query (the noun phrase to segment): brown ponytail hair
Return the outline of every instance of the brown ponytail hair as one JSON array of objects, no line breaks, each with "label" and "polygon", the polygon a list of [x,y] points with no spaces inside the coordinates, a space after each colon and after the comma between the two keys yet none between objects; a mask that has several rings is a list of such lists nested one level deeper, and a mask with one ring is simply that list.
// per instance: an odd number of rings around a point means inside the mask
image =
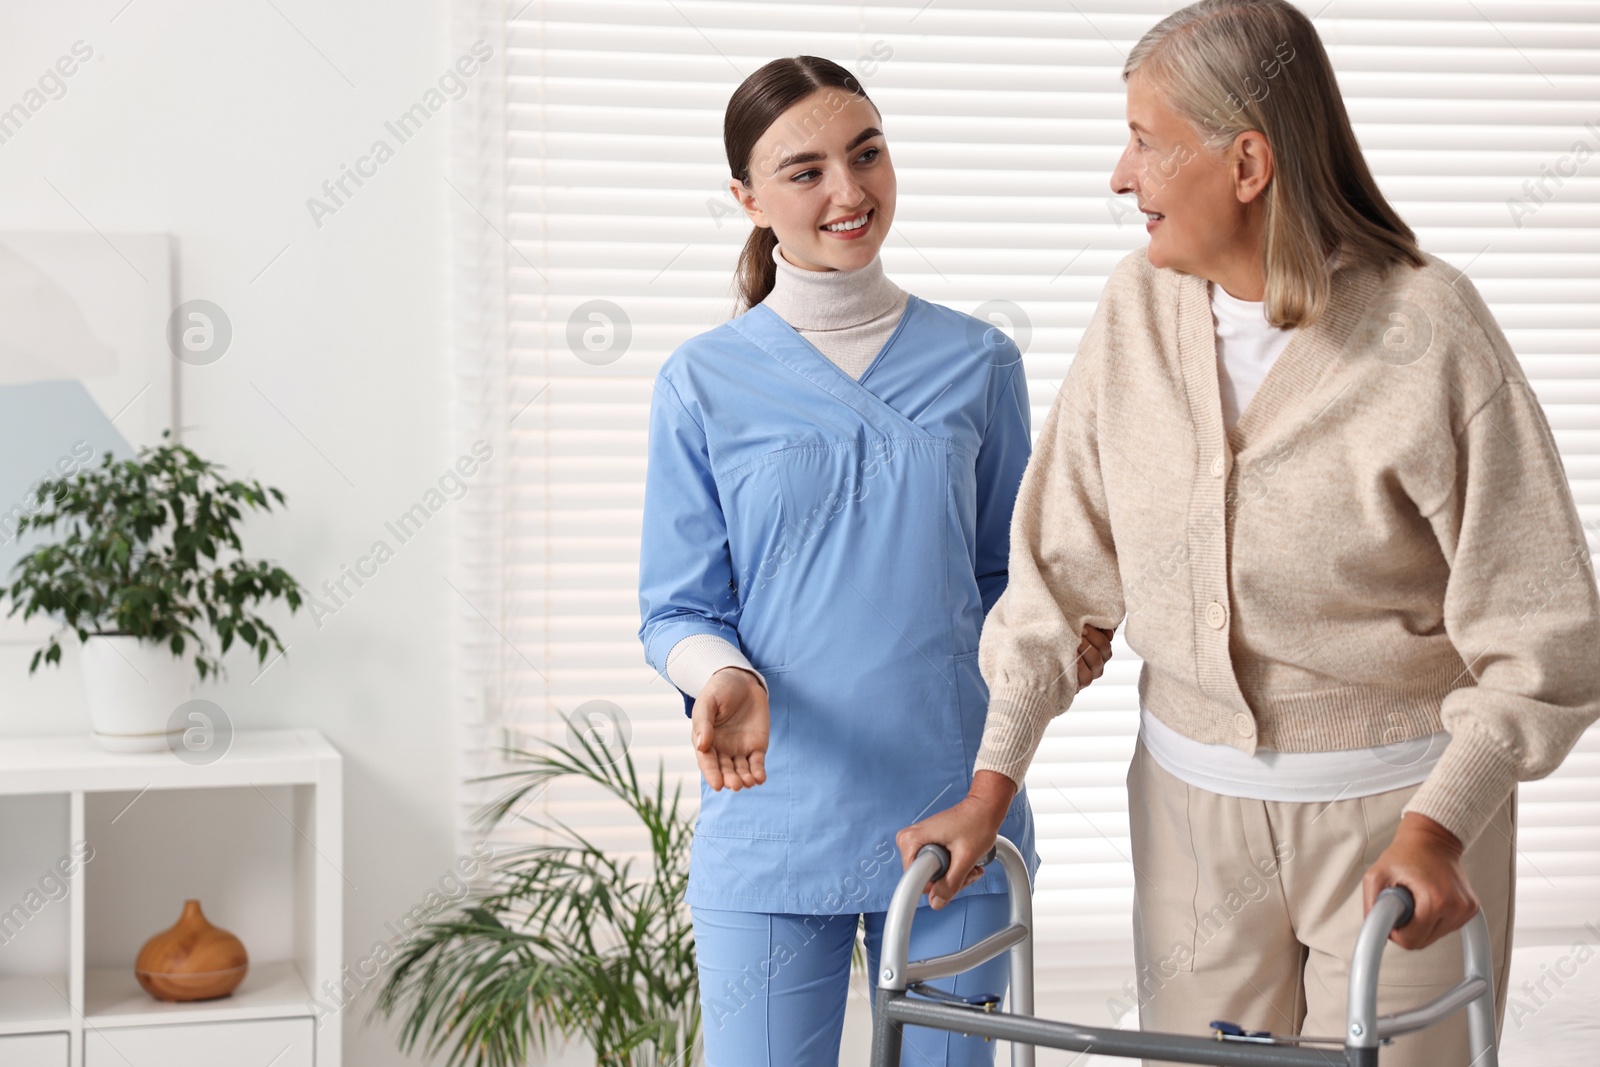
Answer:
[{"label": "brown ponytail hair", "polygon": [[[780,58],[767,63],[744,80],[729,99],[724,119],[724,140],[731,176],[748,188],[751,181],[751,157],[757,142],[786,110],[821,88],[841,89],[871,103],[859,81],[847,69],[827,59],[811,56]],[[771,227],[754,227],[739,256],[735,282],[743,308],[752,307],[764,300],[776,283],[776,266],[772,257],[779,240]]]}]

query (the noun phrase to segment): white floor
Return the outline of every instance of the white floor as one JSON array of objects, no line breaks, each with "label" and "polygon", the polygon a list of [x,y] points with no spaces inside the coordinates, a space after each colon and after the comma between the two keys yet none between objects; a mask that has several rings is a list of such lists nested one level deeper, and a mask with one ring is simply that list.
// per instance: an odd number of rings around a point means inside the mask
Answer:
[{"label": "white floor", "polygon": [[1600,936],[1586,935],[1582,942],[1563,946],[1516,947],[1513,951],[1508,1001],[1501,1042],[1500,1067],[1591,1067],[1600,1061]]}]

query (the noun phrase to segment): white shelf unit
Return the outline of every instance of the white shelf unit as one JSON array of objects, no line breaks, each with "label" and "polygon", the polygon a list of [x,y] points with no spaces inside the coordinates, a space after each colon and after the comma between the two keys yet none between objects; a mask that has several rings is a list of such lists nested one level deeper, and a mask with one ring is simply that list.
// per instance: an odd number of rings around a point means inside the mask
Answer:
[{"label": "white shelf unit", "polygon": [[[0,1063],[8,1067],[208,1067],[226,1063],[282,1067],[340,1067],[342,1020],[338,1007],[342,964],[342,758],[315,729],[238,731],[224,755],[202,766],[185,762],[172,753],[128,754],[100,751],[86,735],[0,739]],[[133,977],[134,958],[142,941],[175,923],[188,896],[199,898],[208,920],[240,937],[250,955],[249,973],[232,995],[208,1001],[166,1004],[147,995]]]}]

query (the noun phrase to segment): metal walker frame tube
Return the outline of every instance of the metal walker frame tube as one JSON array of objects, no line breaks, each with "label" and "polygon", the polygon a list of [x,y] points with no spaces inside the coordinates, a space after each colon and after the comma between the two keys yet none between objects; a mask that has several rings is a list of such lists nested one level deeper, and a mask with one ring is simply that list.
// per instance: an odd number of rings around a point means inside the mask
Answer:
[{"label": "metal walker frame tube", "polygon": [[[1365,919],[1352,954],[1344,1047],[1324,1047],[1096,1027],[1034,1018],[1032,891],[1024,861],[1015,846],[1002,836],[980,864],[999,862],[1008,877],[1009,925],[977,943],[953,953],[921,961],[908,960],[911,926],[923,885],[944,876],[950,857],[940,845],[926,845],[902,875],[887,913],[873,1004],[872,1067],[900,1067],[904,1025],[915,1025],[1012,1042],[1012,1067],[1034,1067],[1036,1047],[1228,1067],[1377,1067],[1381,1042],[1434,1025],[1466,1008],[1473,1067],[1498,1067],[1491,950],[1487,925],[1481,911],[1462,929],[1464,968],[1463,981],[1423,1006],[1389,1015],[1377,1015],[1377,983],[1383,950],[1391,931],[1410,921],[1414,905],[1409,891],[1397,887],[1384,890]],[[955,975],[1004,953],[1010,952],[1010,1000],[1008,1012],[914,997],[908,987],[917,982]]]}]

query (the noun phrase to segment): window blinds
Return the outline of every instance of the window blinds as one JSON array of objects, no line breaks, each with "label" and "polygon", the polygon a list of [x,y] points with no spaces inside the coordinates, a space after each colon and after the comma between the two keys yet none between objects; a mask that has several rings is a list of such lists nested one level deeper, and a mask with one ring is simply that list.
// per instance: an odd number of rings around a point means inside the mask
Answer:
[{"label": "window blinds", "polygon": [[[748,228],[728,197],[720,133],[723,106],[742,77],[776,55],[821,54],[853,67],[880,108],[899,179],[899,209],[882,257],[890,277],[922,297],[991,316],[1024,345],[1036,429],[1055,394],[1110,269],[1145,240],[1141,216],[1109,193],[1108,178],[1126,135],[1120,65],[1135,40],[1176,4],[1103,0],[911,0],[858,4],[732,0],[457,0],[453,35],[461,52],[478,39],[493,46],[501,79],[457,110],[448,196],[454,215],[454,350],[461,438],[493,443],[493,482],[462,509],[450,598],[457,617],[461,746],[469,772],[494,769],[492,747],[505,738],[563,737],[562,712],[606,730],[626,729],[642,771],[661,765],[698,795],[679,697],[642,662],[636,590],[647,413],[653,375],[677,344],[730,315],[732,265]],[[1466,271],[1491,305],[1546,407],[1594,548],[1600,544],[1600,168],[1600,4],[1525,0],[1319,0],[1302,6],[1316,17],[1374,174],[1427,249]],[[1037,888],[1042,982],[1131,957],[1131,883],[1123,780],[1136,729],[1138,663],[1120,640],[1110,669],[1050,730],[1029,776],[1044,861]],[[1522,787],[1518,938],[1555,941],[1593,914],[1600,891],[1600,735],[1592,731],[1553,778]],[[637,848],[624,812],[595,793],[560,787],[538,798],[527,813],[558,817],[618,849]],[[463,817],[483,795],[463,792]]]}]

